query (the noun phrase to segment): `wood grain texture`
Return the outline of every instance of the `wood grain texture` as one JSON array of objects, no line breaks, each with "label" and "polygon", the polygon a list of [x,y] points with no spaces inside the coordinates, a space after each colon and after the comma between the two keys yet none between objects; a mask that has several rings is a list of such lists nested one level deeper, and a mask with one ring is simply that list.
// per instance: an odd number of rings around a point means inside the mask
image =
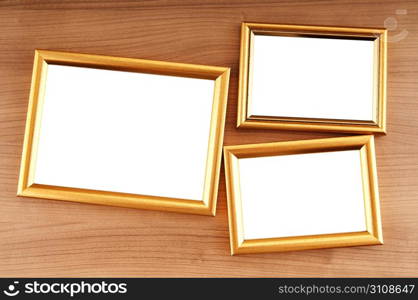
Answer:
[{"label": "wood grain texture", "polygon": [[[190,1],[119,1],[71,0],[7,1],[0,1],[0,255],[0,276],[290,276],[418,276],[418,1],[333,1],[329,0],[301,1]],[[225,136],[225,145],[338,136],[338,134],[326,133],[236,129],[240,25],[242,21],[340,26],[379,27],[389,26],[395,18],[398,27],[389,31],[388,62],[388,135],[375,138],[385,245],[283,253],[230,256],[224,174],[222,170],[216,217],[197,216],[16,197],[19,168],[34,52],[36,48],[232,67]],[[395,42],[397,36],[407,29],[407,37]],[[407,15],[396,14],[396,9],[407,9]]]}]

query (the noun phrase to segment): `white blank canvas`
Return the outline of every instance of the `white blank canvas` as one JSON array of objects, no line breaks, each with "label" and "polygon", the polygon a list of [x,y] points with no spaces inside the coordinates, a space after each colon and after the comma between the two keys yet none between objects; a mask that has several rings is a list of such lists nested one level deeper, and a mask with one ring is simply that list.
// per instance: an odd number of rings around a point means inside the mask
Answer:
[{"label": "white blank canvas", "polygon": [[249,114],[259,116],[296,117],[358,120],[369,121],[373,120],[374,52],[374,41],[342,39],[256,35],[254,39],[253,56],[252,90]]},{"label": "white blank canvas", "polygon": [[207,80],[77,67],[54,65],[48,67],[37,159],[34,179],[35,183],[78,188],[197,200],[202,201],[214,88],[214,80]]},{"label": "white blank canvas", "polygon": [[360,158],[360,150],[347,150],[331,152],[289,155],[239,159],[241,198],[243,216],[244,239],[272,238],[335,233],[357,232],[366,231],[366,224]]}]

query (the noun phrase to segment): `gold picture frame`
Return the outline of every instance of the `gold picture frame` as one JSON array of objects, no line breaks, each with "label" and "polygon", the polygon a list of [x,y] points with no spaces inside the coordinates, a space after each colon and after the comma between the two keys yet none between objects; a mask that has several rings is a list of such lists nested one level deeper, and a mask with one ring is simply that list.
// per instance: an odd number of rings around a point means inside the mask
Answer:
[{"label": "gold picture frame", "polygon": [[[369,134],[374,133],[386,134],[386,91],[387,29],[337,27],[270,24],[248,23],[242,23],[241,34],[240,66],[239,77],[237,128],[257,128],[291,130],[325,131]],[[252,102],[253,71],[254,42],[255,36],[268,36],[291,37],[309,37],[335,39],[372,40],[374,49],[373,61],[373,106],[371,120],[360,120],[339,118],[309,117],[278,115],[251,115],[248,108]]]},{"label": "gold picture frame", "polygon": [[[344,137],[308,140],[229,146],[224,146],[224,159],[226,178],[231,254],[237,254],[271,252],[292,251],[299,250],[338,247],[383,244],[378,189],[374,144],[374,136],[366,135]],[[301,236],[271,237],[267,238],[245,239],[244,234],[244,227],[240,180],[240,159],[267,157],[286,155],[314,153],[329,153],[337,151],[346,152],[345,150],[360,150],[360,156],[359,161],[361,173],[359,182],[362,186],[360,190],[364,200],[364,212],[360,215],[365,216],[364,222],[366,230],[361,232],[350,232],[326,234],[317,234]]]},{"label": "gold picture frame", "polygon": [[[126,207],[208,215],[214,216],[216,212],[216,203],[222,152],[223,137],[228,89],[230,69],[225,67],[210,66],[116,57],[97,55],[41,50],[36,50],[35,54],[31,88],[28,109],[22,157],[17,193],[18,196],[63,200]],[[107,191],[42,184],[37,184],[34,180],[39,137],[41,132],[41,122],[48,66],[52,64],[57,65],[130,72],[202,79],[209,79],[214,82],[213,102],[208,102],[212,109],[209,118],[209,140],[207,144],[207,155],[204,164],[206,165],[204,177],[202,198],[197,201],[186,199]],[[171,151],[169,143],[165,151]]]}]

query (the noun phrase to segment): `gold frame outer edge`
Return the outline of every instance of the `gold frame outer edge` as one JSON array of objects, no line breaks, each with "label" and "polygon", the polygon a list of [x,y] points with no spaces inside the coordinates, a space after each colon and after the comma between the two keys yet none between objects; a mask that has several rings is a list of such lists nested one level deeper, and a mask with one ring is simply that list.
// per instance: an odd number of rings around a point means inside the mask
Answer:
[{"label": "gold frame outer edge", "polygon": [[[386,105],[387,51],[387,29],[369,28],[341,27],[319,26],[253,23],[243,22],[241,28],[240,68],[239,75],[237,128],[251,128],[293,130],[316,131],[342,132],[362,134],[370,134],[375,133],[382,134],[386,134]],[[248,108],[251,101],[252,56],[253,40],[254,34],[277,35],[319,35],[336,37],[370,38],[375,40],[375,72],[374,121],[365,121],[330,119],[301,118],[291,117],[261,116],[251,116],[248,112]]]},{"label": "gold frame outer edge", "polygon": [[[230,68],[211,66],[168,62],[87,54],[74,53],[44,50],[35,50],[34,62],[24,139],[17,194],[19,196],[71,201],[106,205],[197,214],[214,216],[216,212],[216,207],[222,152],[224,129],[230,72]],[[146,73],[207,79],[211,79],[215,81],[208,148],[203,196],[202,201],[143,195],[54,186],[35,184],[33,180],[34,176],[37,147],[37,141],[39,136],[43,101],[43,92],[46,82],[47,64],[53,64]]]},{"label": "gold frame outer edge", "polygon": [[[369,135],[354,136],[308,140],[228,146],[224,146],[224,160],[226,179],[227,197],[231,255],[239,254],[292,251],[312,249],[383,244],[383,237],[380,212],[377,175],[374,145],[374,137]],[[243,158],[322,152],[345,150],[353,150],[360,149],[362,177],[364,196],[366,227],[366,231],[362,232],[327,234],[274,238],[244,240],[242,212],[240,198],[239,166],[238,159]]]}]

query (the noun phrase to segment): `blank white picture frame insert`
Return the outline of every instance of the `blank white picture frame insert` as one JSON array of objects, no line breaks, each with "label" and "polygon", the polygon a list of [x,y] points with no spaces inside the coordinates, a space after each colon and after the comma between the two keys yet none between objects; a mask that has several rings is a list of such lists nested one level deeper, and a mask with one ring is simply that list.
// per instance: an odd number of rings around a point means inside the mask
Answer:
[{"label": "blank white picture frame insert", "polygon": [[240,197],[241,195],[244,240],[312,235],[366,231],[366,220],[362,181],[362,175],[360,157],[360,150],[343,150],[330,152],[284,155],[239,159]]},{"label": "blank white picture frame insert", "polygon": [[41,125],[34,179],[34,183],[58,186],[186,199],[201,201],[203,194],[214,89],[214,80],[198,79],[174,76],[158,75],[50,64],[48,66]]},{"label": "blank white picture frame insert", "polygon": [[331,119],[373,121],[374,103],[374,92],[375,44],[374,40],[326,38],[259,35],[255,33],[253,49],[251,99],[248,109],[249,116],[262,116]]}]

